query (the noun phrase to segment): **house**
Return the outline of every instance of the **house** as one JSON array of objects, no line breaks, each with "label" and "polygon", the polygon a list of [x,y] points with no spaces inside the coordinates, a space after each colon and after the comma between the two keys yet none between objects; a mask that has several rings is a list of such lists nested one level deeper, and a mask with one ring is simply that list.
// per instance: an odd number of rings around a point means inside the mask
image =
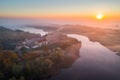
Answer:
[{"label": "house", "polygon": [[16,49],[20,50],[23,46],[24,47],[28,49],[32,49],[33,48],[34,49],[42,46],[43,45],[47,45],[48,42],[47,41],[46,36],[41,36],[43,37],[31,39],[27,39],[23,42],[18,44],[16,47]]},{"label": "house", "polygon": [[47,41],[46,37],[44,37],[40,38],[40,39],[36,41],[36,44],[40,47],[43,45],[47,45]]}]

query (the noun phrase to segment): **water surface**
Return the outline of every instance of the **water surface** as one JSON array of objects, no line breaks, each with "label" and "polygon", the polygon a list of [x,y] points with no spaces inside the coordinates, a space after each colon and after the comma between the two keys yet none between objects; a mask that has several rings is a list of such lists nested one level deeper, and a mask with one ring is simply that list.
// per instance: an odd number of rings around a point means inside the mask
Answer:
[{"label": "water surface", "polygon": [[120,57],[110,50],[103,46],[99,43],[98,42],[94,42],[90,41],[87,37],[75,34],[68,34],[69,37],[71,37],[75,38],[80,41],[82,42],[82,47],[80,49],[80,58],[76,60],[76,61],[70,68],[61,70],[61,73],[55,77],[51,77],[53,78],[50,80],[120,80]]}]

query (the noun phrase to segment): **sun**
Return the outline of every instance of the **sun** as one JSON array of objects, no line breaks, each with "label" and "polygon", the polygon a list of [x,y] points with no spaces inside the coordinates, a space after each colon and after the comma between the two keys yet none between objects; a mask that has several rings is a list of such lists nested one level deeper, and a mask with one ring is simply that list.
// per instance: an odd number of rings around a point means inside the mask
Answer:
[{"label": "sun", "polygon": [[103,14],[97,14],[96,17],[99,21],[100,20],[103,18]]}]

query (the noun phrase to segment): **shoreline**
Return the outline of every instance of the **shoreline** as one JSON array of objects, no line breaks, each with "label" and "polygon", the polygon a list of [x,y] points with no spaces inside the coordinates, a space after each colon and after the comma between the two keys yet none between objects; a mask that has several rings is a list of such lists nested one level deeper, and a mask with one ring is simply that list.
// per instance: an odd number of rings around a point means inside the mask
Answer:
[{"label": "shoreline", "polygon": [[[71,26],[73,25],[69,26],[71,25],[67,26],[63,26],[59,27],[56,31],[65,33],[70,34],[77,34],[85,36],[87,36],[91,41],[95,42],[99,42],[104,46],[113,51],[117,54],[120,55],[120,41],[119,43],[120,39],[120,37],[119,33],[120,35],[120,30],[118,29],[119,30],[115,29],[106,29],[91,27],[76,26],[78,25],[74,26]],[[42,27],[38,28],[37,26],[37,28],[33,26],[33,28],[40,29],[42,29]],[[53,31],[52,29],[51,32]],[[45,31],[47,31],[46,29]],[[48,31],[50,31],[49,29]]]},{"label": "shoreline", "polygon": [[[120,33],[120,30],[105,29],[93,28],[89,28],[88,31],[84,29],[88,29],[83,27],[82,26],[79,30],[79,28],[71,28],[67,27],[66,29],[65,27],[61,30],[59,31],[62,32],[72,34],[77,34],[82,35],[88,37],[91,41],[95,42],[99,42],[103,45],[109,49],[113,51],[117,54],[120,55],[120,44],[119,39],[120,41],[120,35],[117,33]],[[95,32],[91,32],[89,29],[95,29],[95,31],[93,30],[91,30]],[[77,29],[77,31],[75,30]]]}]

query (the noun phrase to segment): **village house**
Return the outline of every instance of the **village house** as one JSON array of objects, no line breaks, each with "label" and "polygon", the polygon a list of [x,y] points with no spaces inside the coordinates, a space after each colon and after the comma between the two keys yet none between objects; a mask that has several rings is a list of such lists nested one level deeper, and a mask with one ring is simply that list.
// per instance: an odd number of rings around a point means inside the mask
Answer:
[{"label": "village house", "polygon": [[19,50],[23,47],[25,47],[27,49],[34,49],[42,46],[43,45],[47,45],[48,43],[46,37],[47,36],[43,36],[39,38],[29,39],[27,39],[21,43],[19,43],[16,47],[17,50]]}]

